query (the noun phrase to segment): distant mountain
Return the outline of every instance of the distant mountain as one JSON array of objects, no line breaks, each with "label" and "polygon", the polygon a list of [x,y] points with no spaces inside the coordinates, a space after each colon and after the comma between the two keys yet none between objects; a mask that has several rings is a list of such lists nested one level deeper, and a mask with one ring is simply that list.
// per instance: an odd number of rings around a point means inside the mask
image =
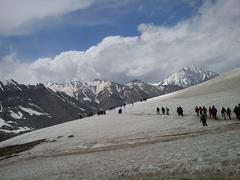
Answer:
[{"label": "distant mountain", "polygon": [[54,83],[50,82],[46,86],[51,89],[55,92],[63,92],[75,98],[81,102],[98,108],[107,109],[114,107],[118,107],[126,104],[161,95],[165,93],[162,90],[155,86],[136,80],[130,82],[126,85],[121,84],[97,79],[91,82],[86,82],[76,81],[63,84]]},{"label": "distant mountain", "polygon": [[192,65],[188,67],[185,67],[174,73],[172,75],[165,79],[160,83],[159,82],[159,86],[166,86],[170,85],[181,88],[186,88],[200,83],[214,78],[220,75],[216,73],[211,71],[208,71],[194,65]]},{"label": "distant mountain", "polygon": [[91,113],[96,112],[96,108],[88,106],[65,94],[60,92],[55,92],[47,88],[43,84],[33,85],[25,85],[19,84],[13,80],[4,83],[0,81],[0,141],[17,135],[23,133],[33,130],[65,122],[83,117],[87,116]]},{"label": "distant mountain", "polygon": [[108,109],[113,107],[117,107],[130,103],[139,101],[143,99],[146,99],[173,92],[202,82],[213,78],[218,76],[218,74],[210,71],[206,71],[196,66],[192,65],[192,66],[184,68],[173,74],[158,85],[152,85],[148,83],[143,82],[139,80],[134,80],[125,85],[113,82],[96,79],[96,80],[89,82],[85,82],[77,81],[61,84],[54,82],[48,82],[47,87],[51,89],[55,92],[61,92],[65,93],[70,96],[89,106],[95,107],[99,109]]}]

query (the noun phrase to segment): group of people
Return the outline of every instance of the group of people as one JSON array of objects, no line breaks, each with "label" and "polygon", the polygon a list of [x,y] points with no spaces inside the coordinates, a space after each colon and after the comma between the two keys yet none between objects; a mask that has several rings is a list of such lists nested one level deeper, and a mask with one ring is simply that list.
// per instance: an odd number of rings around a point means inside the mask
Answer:
[{"label": "group of people", "polygon": [[[163,116],[164,115],[169,115],[169,108],[167,107],[163,108],[165,107],[161,107],[161,109],[158,107],[156,109],[157,116],[158,115],[162,114],[159,112],[161,111]],[[183,109],[180,105],[178,108],[177,106],[177,110],[178,116],[183,116]]]},{"label": "group of people", "polygon": [[[166,115],[164,114],[169,115],[169,109],[170,108],[166,107],[167,108],[161,107],[162,114],[164,115]],[[160,109],[158,106],[156,109],[157,114],[160,115]]]},{"label": "group of people", "polygon": [[[217,119],[217,108],[216,110],[215,106],[209,106],[208,111],[209,116],[210,120],[212,118]],[[196,106],[195,109],[196,114],[197,112],[197,116],[201,116],[203,114],[207,114],[207,108],[204,106],[200,107],[202,106]]]},{"label": "group of people", "polygon": [[[207,108],[205,106],[201,107],[202,106],[196,106],[195,109],[196,114],[197,112],[197,116],[200,116],[200,120],[203,124],[203,126],[207,126],[207,122],[206,124],[207,118]],[[224,120],[226,120],[228,116],[229,121],[230,120],[232,119],[231,117],[232,111],[229,107],[225,108],[226,107],[222,107],[221,112],[221,114]],[[209,118],[212,119],[212,118],[217,120],[217,114],[218,110],[214,107],[216,106],[209,106],[208,111]],[[236,119],[240,120],[240,105],[239,103],[237,107],[236,105],[233,111],[236,116]]]},{"label": "group of people", "polygon": [[106,115],[106,111],[104,110],[100,110],[96,112],[98,113],[96,114],[101,115]]},{"label": "group of people", "polygon": [[[214,106],[209,106],[208,109],[204,106],[196,106],[195,109],[195,111],[198,117],[200,117],[200,121],[202,122],[203,126],[208,126],[207,123],[207,117],[209,117],[211,119],[218,119],[217,116],[218,109]],[[225,121],[228,118],[230,120],[232,119],[231,114],[232,114],[232,110],[228,107],[227,108],[223,107],[222,106],[221,113],[221,114]],[[157,106],[156,111],[157,115],[160,115],[162,112],[162,115],[169,115],[169,108],[167,107],[161,107],[161,109],[158,107]],[[240,105],[239,103],[237,107],[236,105],[233,111],[233,112],[236,116],[236,119],[240,120]],[[183,109],[180,105],[178,108],[177,106],[177,112],[178,116],[183,116]],[[106,112],[104,111],[100,111],[99,110],[98,115],[106,114]],[[119,114],[122,114],[122,109],[121,107],[118,111]],[[132,104],[133,106],[133,103]],[[161,113],[160,112],[161,110]]]},{"label": "group of people", "polygon": [[[230,120],[232,119],[231,117],[232,111],[229,107],[225,108],[226,107],[222,107],[221,112],[221,114],[225,121],[226,120],[228,116],[229,121]],[[209,118],[212,119],[212,118],[217,120],[218,118],[217,119],[217,114],[218,110],[214,107],[216,106],[209,106],[208,111]],[[201,116],[203,114],[207,114],[207,108],[204,106],[200,107],[202,106],[196,106],[195,109],[196,114],[197,112],[197,116]],[[237,107],[236,105],[233,111],[236,116],[236,118],[240,120],[240,103]]]},{"label": "group of people", "polygon": [[225,121],[226,119],[226,114],[228,117],[230,121],[231,119],[231,110],[228,106],[227,110],[225,107],[222,107],[221,112],[221,114]]}]

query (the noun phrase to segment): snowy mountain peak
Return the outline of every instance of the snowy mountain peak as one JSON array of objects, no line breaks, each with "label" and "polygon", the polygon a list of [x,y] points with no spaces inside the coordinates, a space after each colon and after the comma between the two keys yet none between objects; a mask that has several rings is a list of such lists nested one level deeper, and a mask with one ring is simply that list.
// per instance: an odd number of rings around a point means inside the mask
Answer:
[{"label": "snowy mountain peak", "polygon": [[91,81],[93,82],[88,82],[87,85],[97,94],[98,94],[103,91],[107,88],[108,88],[110,87],[112,83],[109,81],[105,81],[97,79],[98,80]]},{"label": "snowy mountain peak", "polygon": [[174,85],[179,86],[184,88],[192,86],[200,83],[214,78],[220,75],[214,72],[205,70],[195,65],[190,65],[192,66],[185,67],[174,73],[170,76],[161,82],[159,85]]},{"label": "snowy mountain peak", "polygon": [[184,67],[182,68],[183,70],[197,72],[204,71],[202,68],[193,64],[194,65],[187,66],[189,67]]}]

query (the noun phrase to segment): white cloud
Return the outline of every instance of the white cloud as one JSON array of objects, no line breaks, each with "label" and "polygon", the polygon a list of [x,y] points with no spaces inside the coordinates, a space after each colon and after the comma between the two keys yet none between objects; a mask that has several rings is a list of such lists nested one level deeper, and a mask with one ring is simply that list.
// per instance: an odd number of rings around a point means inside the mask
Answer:
[{"label": "white cloud", "polygon": [[62,1],[56,0],[0,0],[0,35],[9,35],[13,34],[20,33],[20,34],[25,32],[27,26],[29,29],[29,24],[34,23],[36,24],[39,20],[42,20],[51,17],[58,17],[65,14],[72,12],[76,10],[86,8],[90,6],[93,0],[60,0]]},{"label": "white cloud", "polygon": [[17,60],[16,54],[12,53],[12,54],[5,56],[1,59],[0,64],[0,74],[1,80],[4,80],[15,79],[22,83],[26,83],[26,82],[30,83],[34,83],[38,81],[38,79],[33,79],[36,78],[32,76],[31,73],[30,69],[28,64],[21,63],[18,59]]},{"label": "white cloud", "polygon": [[[216,71],[220,73],[225,72],[240,66],[240,10],[240,0],[219,0],[214,3],[207,2],[199,9],[199,13],[196,17],[180,22],[174,26],[170,27],[157,26],[148,24],[143,24],[139,25],[140,36],[132,37],[126,37],[114,36],[106,37],[103,41],[83,52],[71,51],[62,53],[54,58],[39,59],[29,65],[25,65],[25,74],[31,74],[31,79],[38,82],[56,81],[61,82],[76,80],[91,80],[95,78],[99,78],[121,82],[125,82],[134,79],[138,79],[155,82],[159,81],[174,71],[184,66],[192,64],[200,65],[210,70]],[[13,68],[11,71],[14,79],[26,81],[25,76],[18,76],[18,71]],[[10,76],[6,76],[2,72],[1,77],[5,78]],[[1,66],[0,71],[3,71]]]}]

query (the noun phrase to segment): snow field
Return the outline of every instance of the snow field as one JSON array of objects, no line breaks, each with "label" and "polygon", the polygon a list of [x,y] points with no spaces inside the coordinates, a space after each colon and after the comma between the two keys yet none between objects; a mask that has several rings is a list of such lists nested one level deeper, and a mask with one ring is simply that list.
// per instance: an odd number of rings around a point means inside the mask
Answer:
[{"label": "snow field", "polygon": [[[240,103],[240,70],[225,77],[221,77],[181,91],[147,100],[146,102],[141,102],[123,107],[123,114],[118,114],[118,109],[107,111],[107,115],[103,116],[95,116],[74,121],[46,128],[21,135],[0,143],[0,147],[5,147],[11,145],[35,141],[40,139],[57,140],[53,142],[47,142],[39,145],[28,151],[22,153],[18,156],[8,159],[0,161],[0,176],[6,179],[110,179],[127,179],[154,178],[161,177],[165,179],[179,179],[183,178],[198,179],[215,179],[213,178],[238,179],[240,176],[240,145],[239,138],[240,122],[236,120],[207,120],[209,127],[202,127],[201,123],[194,112],[194,107],[197,105],[205,106],[214,105],[218,108],[218,116],[221,106],[233,108],[235,105]],[[170,115],[156,115],[156,106],[161,107],[169,107],[170,111]],[[182,106],[184,110],[184,117],[180,117],[176,115],[176,106]],[[75,136],[69,139],[68,135]]]}]

